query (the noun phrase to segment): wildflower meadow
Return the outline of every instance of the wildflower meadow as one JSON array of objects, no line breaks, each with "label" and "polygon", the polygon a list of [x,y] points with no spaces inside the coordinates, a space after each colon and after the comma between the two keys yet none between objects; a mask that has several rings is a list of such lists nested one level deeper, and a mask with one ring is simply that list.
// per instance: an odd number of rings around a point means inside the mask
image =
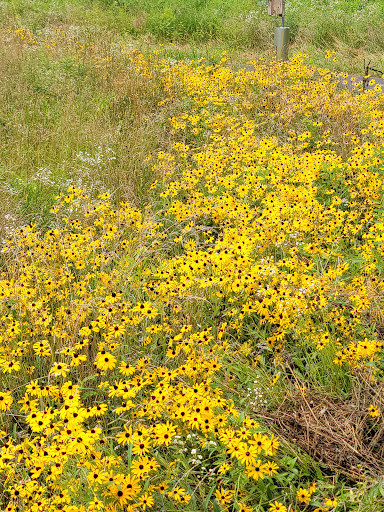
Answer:
[{"label": "wildflower meadow", "polygon": [[95,37],[62,21],[42,30],[10,23],[1,27],[4,102],[0,109],[1,258],[0,277],[0,510],[7,512],[271,512],[384,512],[384,345],[384,94],[372,77],[368,91],[357,80],[352,89],[342,88],[335,67],[338,52],[324,49],[324,66],[312,64],[310,55],[295,51],[288,62],[277,62],[272,56],[256,55],[239,67],[223,51],[209,59],[176,56],[177,48],[153,45],[144,51],[124,41]]}]

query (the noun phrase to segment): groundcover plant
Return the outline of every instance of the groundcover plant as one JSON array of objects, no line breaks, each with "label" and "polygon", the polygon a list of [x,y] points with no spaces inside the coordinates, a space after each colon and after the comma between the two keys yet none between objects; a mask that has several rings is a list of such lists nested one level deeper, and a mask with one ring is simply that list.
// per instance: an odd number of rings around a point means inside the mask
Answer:
[{"label": "groundcover plant", "polygon": [[[0,289],[1,448],[0,453],[1,510],[10,511],[228,511],[381,510],[382,501],[364,505],[364,495],[376,488],[382,469],[383,356],[382,341],[384,223],[383,196],[384,98],[378,86],[366,92],[357,84],[355,91],[340,90],[332,72],[311,66],[300,53],[285,64],[258,60],[237,71],[227,65],[225,54],[217,64],[167,59],[120,47],[126,61],[111,78],[112,59],[103,60],[74,42],[79,59],[92,58],[96,71],[122,84],[134,75],[147,89],[161,90],[160,107],[175,103],[175,115],[167,120],[172,139],[169,149],[148,156],[154,178],[147,207],[141,210],[129,202],[115,203],[110,192],[99,194],[74,186],[59,194],[52,209],[51,227],[42,231],[33,222],[15,230],[3,241]],[[281,430],[281,440],[264,419],[282,406],[294,412],[298,400],[320,400],[319,396],[332,398],[336,411],[349,396],[358,397],[352,404],[364,420],[365,452],[352,454],[340,468],[345,479],[332,477],[322,465],[307,460]],[[18,30],[9,34],[27,46],[42,45],[55,52],[55,39],[42,41],[29,31]],[[313,433],[307,424],[308,449]],[[317,413],[319,422],[326,413],[326,407]]]}]

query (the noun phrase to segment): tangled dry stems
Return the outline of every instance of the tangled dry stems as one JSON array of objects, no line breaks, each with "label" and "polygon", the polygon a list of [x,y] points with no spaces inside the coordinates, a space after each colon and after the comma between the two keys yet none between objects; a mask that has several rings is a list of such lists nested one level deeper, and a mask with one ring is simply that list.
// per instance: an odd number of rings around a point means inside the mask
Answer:
[{"label": "tangled dry stems", "polygon": [[351,395],[344,400],[316,392],[306,390],[304,383],[295,386],[285,400],[273,412],[263,413],[258,411],[258,415],[263,417],[269,427],[276,431],[280,438],[295,444],[332,470],[342,474],[355,481],[380,478],[384,473],[384,424],[371,417],[367,411],[372,400],[384,403],[383,397],[383,384],[370,382],[369,375],[360,372],[353,381]]}]

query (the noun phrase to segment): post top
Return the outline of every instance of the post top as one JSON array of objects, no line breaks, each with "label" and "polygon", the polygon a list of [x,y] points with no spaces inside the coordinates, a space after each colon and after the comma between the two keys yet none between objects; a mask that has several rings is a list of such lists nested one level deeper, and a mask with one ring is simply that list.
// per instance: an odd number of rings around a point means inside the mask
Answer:
[{"label": "post top", "polygon": [[285,0],[268,0],[268,14],[271,15],[284,16]]}]

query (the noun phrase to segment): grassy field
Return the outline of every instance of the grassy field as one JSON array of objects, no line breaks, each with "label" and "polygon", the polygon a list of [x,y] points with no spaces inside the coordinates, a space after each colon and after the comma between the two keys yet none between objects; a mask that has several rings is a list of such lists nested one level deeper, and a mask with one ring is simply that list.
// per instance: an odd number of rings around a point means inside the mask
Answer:
[{"label": "grassy field", "polygon": [[[24,0],[14,0],[10,2],[2,2],[3,23],[21,24],[36,32],[51,24],[70,24],[83,28],[85,38],[97,32],[101,35],[104,30],[114,33],[114,39],[136,39],[142,44],[175,43],[181,52],[193,57],[210,55],[215,52],[225,50],[239,57],[247,52],[270,52],[273,41],[273,29],[280,21],[266,14],[266,0],[229,0],[225,2],[217,0],[193,0],[183,3],[173,0],[102,0],[98,2],[83,0],[56,1],[38,0],[31,2]],[[384,30],[384,0],[337,0],[333,1],[321,0],[308,1],[286,0],[286,23],[291,29],[291,43],[293,52],[302,51],[310,54],[316,64],[320,64],[323,59],[324,49],[337,51],[342,71],[353,70],[362,73],[364,69],[364,59],[372,62],[372,66],[384,70],[382,54],[384,46],[382,35]]]},{"label": "grassy field", "polygon": [[53,2],[17,0],[0,4],[0,234],[1,238],[0,319],[0,510],[33,512],[164,511],[207,512],[384,511],[384,424],[383,280],[384,96],[379,85],[366,92],[359,83],[353,92],[338,88],[336,71],[360,72],[364,58],[381,70],[383,2],[287,2],[287,22],[292,28],[291,61],[277,64],[270,43],[276,21],[264,15],[264,5],[251,2],[191,2],[185,7],[173,2]]},{"label": "grassy field", "polygon": [[[118,54],[120,64],[124,63],[119,47],[137,48],[147,54],[155,52],[159,57],[197,60],[202,58],[210,64],[218,63],[225,51],[230,65],[240,66],[261,56],[269,60],[273,58],[273,30],[280,20],[266,15],[264,3],[207,1],[187,4],[183,7],[169,2],[92,2],[73,0],[65,2],[14,0],[0,3],[2,39],[0,70],[5,77],[0,86],[1,95],[5,100],[0,107],[0,122],[2,138],[0,180],[4,182],[1,193],[4,198],[0,207],[0,231],[15,218],[26,220],[32,218],[40,224],[48,223],[50,208],[57,192],[68,177],[80,174],[82,182],[89,173],[89,165],[77,156],[81,153],[96,152],[99,145],[106,149],[113,138],[114,149],[119,148],[119,158],[103,162],[111,169],[108,173],[92,168],[92,186],[117,189],[117,200],[127,196],[142,205],[152,178],[143,169],[143,162],[151,152],[169,143],[168,131],[163,129],[170,112],[157,108],[159,91],[139,93],[139,84],[125,81],[121,90],[113,80],[100,79],[93,71],[109,64],[102,59],[115,59]],[[300,2],[286,2],[287,22],[292,28],[290,55],[300,52],[308,55],[308,63],[335,71],[363,74],[366,63],[379,70],[383,69],[382,44],[384,3],[380,0],[373,2],[328,2],[318,1],[302,6]],[[18,29],[28,31],[41,41],[53,39],[59,45],[56,52],[39,43],[32,52],[25,51],[23,44],[15,44],[8,34]],[[45,181],[31,176],[31,172],[46,177]],[[163,117],[161,121],[149,113],[155,112]],[[97,55],[101,58],[96,64],[92,59]]]}]

